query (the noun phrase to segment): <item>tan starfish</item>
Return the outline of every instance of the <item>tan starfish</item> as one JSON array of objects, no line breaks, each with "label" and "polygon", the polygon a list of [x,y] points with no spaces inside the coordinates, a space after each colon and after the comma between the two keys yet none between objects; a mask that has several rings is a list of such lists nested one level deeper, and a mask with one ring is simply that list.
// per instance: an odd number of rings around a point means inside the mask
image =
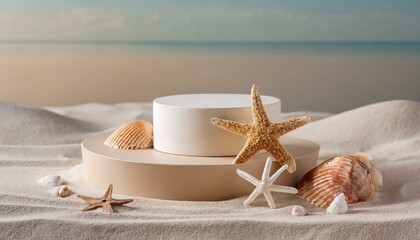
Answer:
[{"label": "tan starfish", "polygon": [[104,208],[105,211],[112,213],[114,212],[112,206],[113,205],[120,205],[132,202],[134,200],[132,199],[113,199],[112,196],[112,192],[113,188],[112,183],[108,188],[103,197],[97,198],[90,197],[81,195],[77,195],[77,197],[81,199],[87,203],[88,205],[82,210],[85,211],[89,211],[100,207]]},{"label": "tan starfish", "polygon": [[278,140],[279,137],[309,122],[310,118],[306,116],[276,123],[271,123],[268,118],[263,106],[263,104],[256,85],[253,85],[251,90],[252,106],[252,115],[253,123],[244,123],[216,118],[212,118],[212,123],[221,128],[236,134],[247,138],[246,144],[234,160],[234,164],[244,163],[261,150],[265,150],[275,158],[281,165],[288,164],[288,171],[293,173],[296,169],[296,165],[294,159],[280,143]]}]

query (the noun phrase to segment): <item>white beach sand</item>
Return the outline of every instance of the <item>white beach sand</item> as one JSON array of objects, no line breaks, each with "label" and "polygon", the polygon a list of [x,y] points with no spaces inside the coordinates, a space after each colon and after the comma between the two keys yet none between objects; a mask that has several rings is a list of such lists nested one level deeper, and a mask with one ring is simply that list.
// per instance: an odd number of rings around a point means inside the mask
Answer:
[{"label": "white beach sand", "polygon": [[[151,119],[150,104],[132,103],[113,105],[92,104],[46,109],[25,107],[6,102],[0,102],[0,239],[7,239],[147,239],[305,239],[418,239],[420,226],[420,120],[420,102],[404,101],[390,101],[367,106],[336,115],[309,113],[316,121],[296,130],[293,135],[309,138],[321,144],[320,162],[335,155],[362,151],[372,155],[384,179],[384,190],[370,201],[349,205],[349,213],[341,215],[327,215],[324,209],[317,209],[296,196],[290,195],[274,194],[277,210],[268,208],[264,198],[260,197],[249,207],[244,207],[242,203],[246,197],[217,202],[182,202],[148,199],[136,197],[134,202],[122,207],[115,207],[117,213],[107,214],[101,209],[89,212],[81,212],[85,204],[74,196],[64,199],[51,195],[48,188],[39,186],[35,181],[40,177],[51,174],[60,174],[75,193],[87,195],[101,195],[104,191],[88,186],[81,177],[80,141],[91,134],[116,127],[133,119]],[[309,212],[308,216],[299,217],[290,215],[295,204],[304,206]],[[303,113],[290,113],[283,116],[287,118]]]}]

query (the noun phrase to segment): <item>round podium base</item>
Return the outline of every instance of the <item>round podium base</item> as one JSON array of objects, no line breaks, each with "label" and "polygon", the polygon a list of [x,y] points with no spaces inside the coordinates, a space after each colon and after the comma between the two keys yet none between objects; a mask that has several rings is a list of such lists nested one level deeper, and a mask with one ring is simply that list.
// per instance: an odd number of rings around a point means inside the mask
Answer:
[{"label": "round podium base", "polygon": [[[224,200],[249,194],[255,187],[238,176],[236,170],[241,169],[260,179],[268,154],[263,152],[256,155],[245,164],[232,164],[234,157],[197,157],[167,154],[152,149],[140,150],[124,150],[112,148],[102,144],[111,133],[102,133],[86,138],[82,143],[83,166],[84,176],[87,182],[91,185],[104,189],[113,184],[115,193],[126,195],[159,199],[174,200],[205,201],[211,201]],[[292,155],[296,161],[297,171],[291,174],[286,171],[277,179],[276,184],[292,186],[296,186],[305,173],[315,167],[317,160],[320,146],[312,141],[299,138],[285,136],[280,138],[281,142]],[[275,172],[280,166],[276,161],[272,165],[271,174]]]}]

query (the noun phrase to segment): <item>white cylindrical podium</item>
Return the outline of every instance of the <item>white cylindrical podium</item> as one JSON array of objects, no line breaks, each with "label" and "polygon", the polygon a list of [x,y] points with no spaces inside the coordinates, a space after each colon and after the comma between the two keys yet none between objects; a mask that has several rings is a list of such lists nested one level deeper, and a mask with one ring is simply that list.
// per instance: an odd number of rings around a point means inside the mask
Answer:
[{"label": "white cylindrical podium", "polygon": [[[153,121],[154,149],[162,152],[179,155],[200,156],[232,156],[237,155],[244,145],[246,139],[240,136],[230,133],[215,126],[211,122],[211,118],[215,117],[242,122],[252,122],[251,105],[251,96],[247,94],[190,94],[186,95],[175,95],[158,98],[153,101]],[[280,99],[269,96],[261,96],[266,111],[269,118],[272,122],[280,121],[281,113],[281,104]]]}]

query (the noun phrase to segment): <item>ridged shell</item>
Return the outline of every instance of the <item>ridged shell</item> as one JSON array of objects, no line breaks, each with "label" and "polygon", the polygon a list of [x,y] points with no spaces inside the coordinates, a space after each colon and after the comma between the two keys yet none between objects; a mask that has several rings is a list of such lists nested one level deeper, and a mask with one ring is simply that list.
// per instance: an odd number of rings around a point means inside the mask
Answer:
[{"label": "ridged shell", "polygon": [[141,121],[136,121],[128,123],[122,126],[113,132],[104,143],[106,145],[114,148],[134,150],[138,149],[142,149],[151,148],[153,145],[153,129],[152,124],[146,121],[140,120]]},{"label": "ridged shell", "polygon": [[355,203],[359,201],[365,201],[369,199],[374,192],[378,191],[382,186],[382,177],[379,171],[374,167],[374,163],[369,155],[365,154],[356,154],[354,155],[346,155],[334,157],[325,161],[304,175],[298,187],[298,195],[305,199],[317,207],[322,208],[327,208],[338,194],[344,193],[347,203]]}]

